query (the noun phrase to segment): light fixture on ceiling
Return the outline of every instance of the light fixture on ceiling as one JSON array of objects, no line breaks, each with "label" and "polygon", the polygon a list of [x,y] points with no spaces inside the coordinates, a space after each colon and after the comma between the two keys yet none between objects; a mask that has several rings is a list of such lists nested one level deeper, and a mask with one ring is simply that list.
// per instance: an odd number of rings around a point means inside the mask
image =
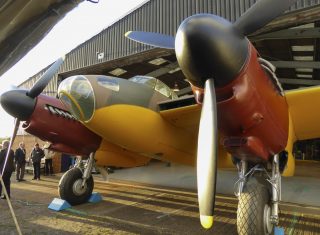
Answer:
[{"label": "light fixture on ceiling", "polygon": [[164,59],[160,57],[161,58],[154,59],[148,62],[149,63],[155,65],[160,65],[165,63],[166,62],[168,61]]},{"label": "light fixture on ceiling", "polygon": [[313,71],[313,69],[311,68],[296,68],[295,71],[297,72],[308,73],[312,73]]},{"label": "light fixture on ceiling", "polygon": [[310,74],[297,74],[295,75],[299,78],[311,78],[314,77]]},{"label": "light fixture on ceiling", "polygon": [[313,61],[313,56],[293,56],[293,59],[296,61]]},{"label": "light fixture on ceiling", "polygon": [[121,68],[117,68],[109,72],[111,74],[115,76],[119,76],[127,72],[127,71]]},{"label": "light fixture on ceiling", "polygon": [[296,46],[292,46],[292,51],[297,52],[310,52],[314,51],[314,46],[312,45],[302,45],[304,46],[300,45],[294,45]]},{"label": "light fixture on ceiling", "polygon": [[181,70],[180,67],[176,67],[178,68],[173,69],[168,72],[170,74],[172,74]]}]

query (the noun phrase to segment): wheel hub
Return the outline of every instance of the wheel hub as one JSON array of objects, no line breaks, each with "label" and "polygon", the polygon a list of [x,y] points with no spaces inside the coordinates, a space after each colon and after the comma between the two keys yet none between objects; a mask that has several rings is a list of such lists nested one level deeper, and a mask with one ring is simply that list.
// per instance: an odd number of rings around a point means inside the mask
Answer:
[{"label": "wheel hub", "polygon": [[86,182],[84,185],[82,185],[83,181],[83,179],[79,179],[75,181],[72,188],[73,189],[73,193],[78,196],[82,195],[86,192],[87,186]]}]

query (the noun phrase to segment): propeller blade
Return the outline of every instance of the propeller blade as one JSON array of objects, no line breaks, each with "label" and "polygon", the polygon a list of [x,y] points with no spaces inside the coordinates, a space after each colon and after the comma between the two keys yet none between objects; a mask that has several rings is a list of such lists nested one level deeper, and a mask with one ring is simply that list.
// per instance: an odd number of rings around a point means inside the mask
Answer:
[{"label": "propeller blade", "polygon": [[20,120],[16,118],[15,121],[14,129],[9,143],[8,149],[5,160],[4,165],[2,170],[1,175],[3,175],[3,173],[5,170],[7,163],[7,162],[10,152],[11,149],[17,133],[20,123]]},{"label": "propeller blade", "polygon": [[292,5],[296,0],[259,0],[249,9],[234,23],[234,27],[241,33],[245,36],[250,34],[261,28],[278,16],[280,15]]},{"label": "propeller blade", "polygon": [[174,49],[175,43],[175,39],[173,36],[157,33],[148,32],[138,31],[129,31],[124,35],[128,38],[134,41],[152,46],[157,47],[169,49]]},{"label": "propeller blade", "polygon": [[38,96],[44,89],[53,77],[54,75],[58,70],[64,61],[64,57],[61,57],[49,67],[49,68],[42,76],[34,85],[27,94],[29,97],[34,98]]},{"label": "propeller blade", "polygon": [[205,84],[205,91],[203,105],[201,114],[198,139],[197,162],[197,178],[198,196],[200,215],[200,220],[203,227],[207,229],[213,225],[213,216],[215,197],[217,166],[217,149],[218,145],[217,124],[217,110],[215,90],[213,79],[208,79]]}]

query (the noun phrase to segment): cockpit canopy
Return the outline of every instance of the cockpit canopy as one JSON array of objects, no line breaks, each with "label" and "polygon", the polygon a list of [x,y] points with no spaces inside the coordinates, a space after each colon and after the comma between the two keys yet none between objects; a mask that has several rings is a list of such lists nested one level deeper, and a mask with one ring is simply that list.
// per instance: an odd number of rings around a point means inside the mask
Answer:
[{"label": "cockpit canopy", "polygon": [[139,76],[135,76],[127,80],[134,82],[147,85],[148,86],[157,91],[163,95],[169,98],[173,99],[177,99],[178,97],[175,92],[171,90],[168,86],[159,80],[153,77],[147,76],[143,76],[137,75]]},{"label": "cockpit canopy", "polygon": [[83,76],[79,75],[77,76],[73,76],[66,79],[60,84],[58,91],[59,98],[75,117],[79,120],[86,121],[90,120],[94,112],[95,108],[95,99],[93,89],[89,81]]},{"label": "cockpit canopy", "polygon": [[[58,95],[61,101],[72,114],[76,118],[81,121],[86,122],[90,121],[93,116],[95,109],[100,107],[102,105],[107,105],[114,104],[118,102],[129,102],[127,103],[148,107],[151,97],[154,92],[155,91],[170,99],[175,99],[179,97],[165,84],[156,78],[144,76],[136,76],[129,79],[130,82],[115,77],[100,75],[75,75],[67,78],[59,84]],[[127,84],[132,82],[148,86],[147,90],[143,90],[144,92],[149,93],[150,97],[145,95],[142,104],[140,99],[136,99],[136,100],[127,93],[126,89],[137,89],[138,85],[131,86]],[[113,99],[108,101],[108,94],[112,94]],[[123,83],[124,81],[128,83],[125,85]],[[123,87],[120,87],[121,83]]]}]

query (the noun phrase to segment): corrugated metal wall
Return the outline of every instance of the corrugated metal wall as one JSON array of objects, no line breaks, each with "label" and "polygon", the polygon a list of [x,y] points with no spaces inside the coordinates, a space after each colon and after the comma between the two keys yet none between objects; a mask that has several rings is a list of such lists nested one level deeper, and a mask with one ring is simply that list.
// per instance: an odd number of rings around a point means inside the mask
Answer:
[{"label": "corrugated metal wall", "polygon": [[[258,0],[151,0],[146,3],[89,40],[79,46],[67,54],[65,62],[59,72],[60,73],[66,72],[100,63],[109,61],[126,56],[130,55],[150,49],[151,47],[136,43],[123,37],[126,31],[133,30],[139,30],[155,32],[174,35],[180,23],[189,16],[198,13],[210,13],[219,15],[233,22],[252,5]],[[296,4],[291,7],[290,11],[308,7],[320,4],[320,0],[299,0]],[[46,89],[49,94],[53,91],[57,91],[57,75]],[[40,76],[39,73],[21,85],[25,87],[31,87]],[[99,59],[98,55],[104,52],[104,57]]]}]

